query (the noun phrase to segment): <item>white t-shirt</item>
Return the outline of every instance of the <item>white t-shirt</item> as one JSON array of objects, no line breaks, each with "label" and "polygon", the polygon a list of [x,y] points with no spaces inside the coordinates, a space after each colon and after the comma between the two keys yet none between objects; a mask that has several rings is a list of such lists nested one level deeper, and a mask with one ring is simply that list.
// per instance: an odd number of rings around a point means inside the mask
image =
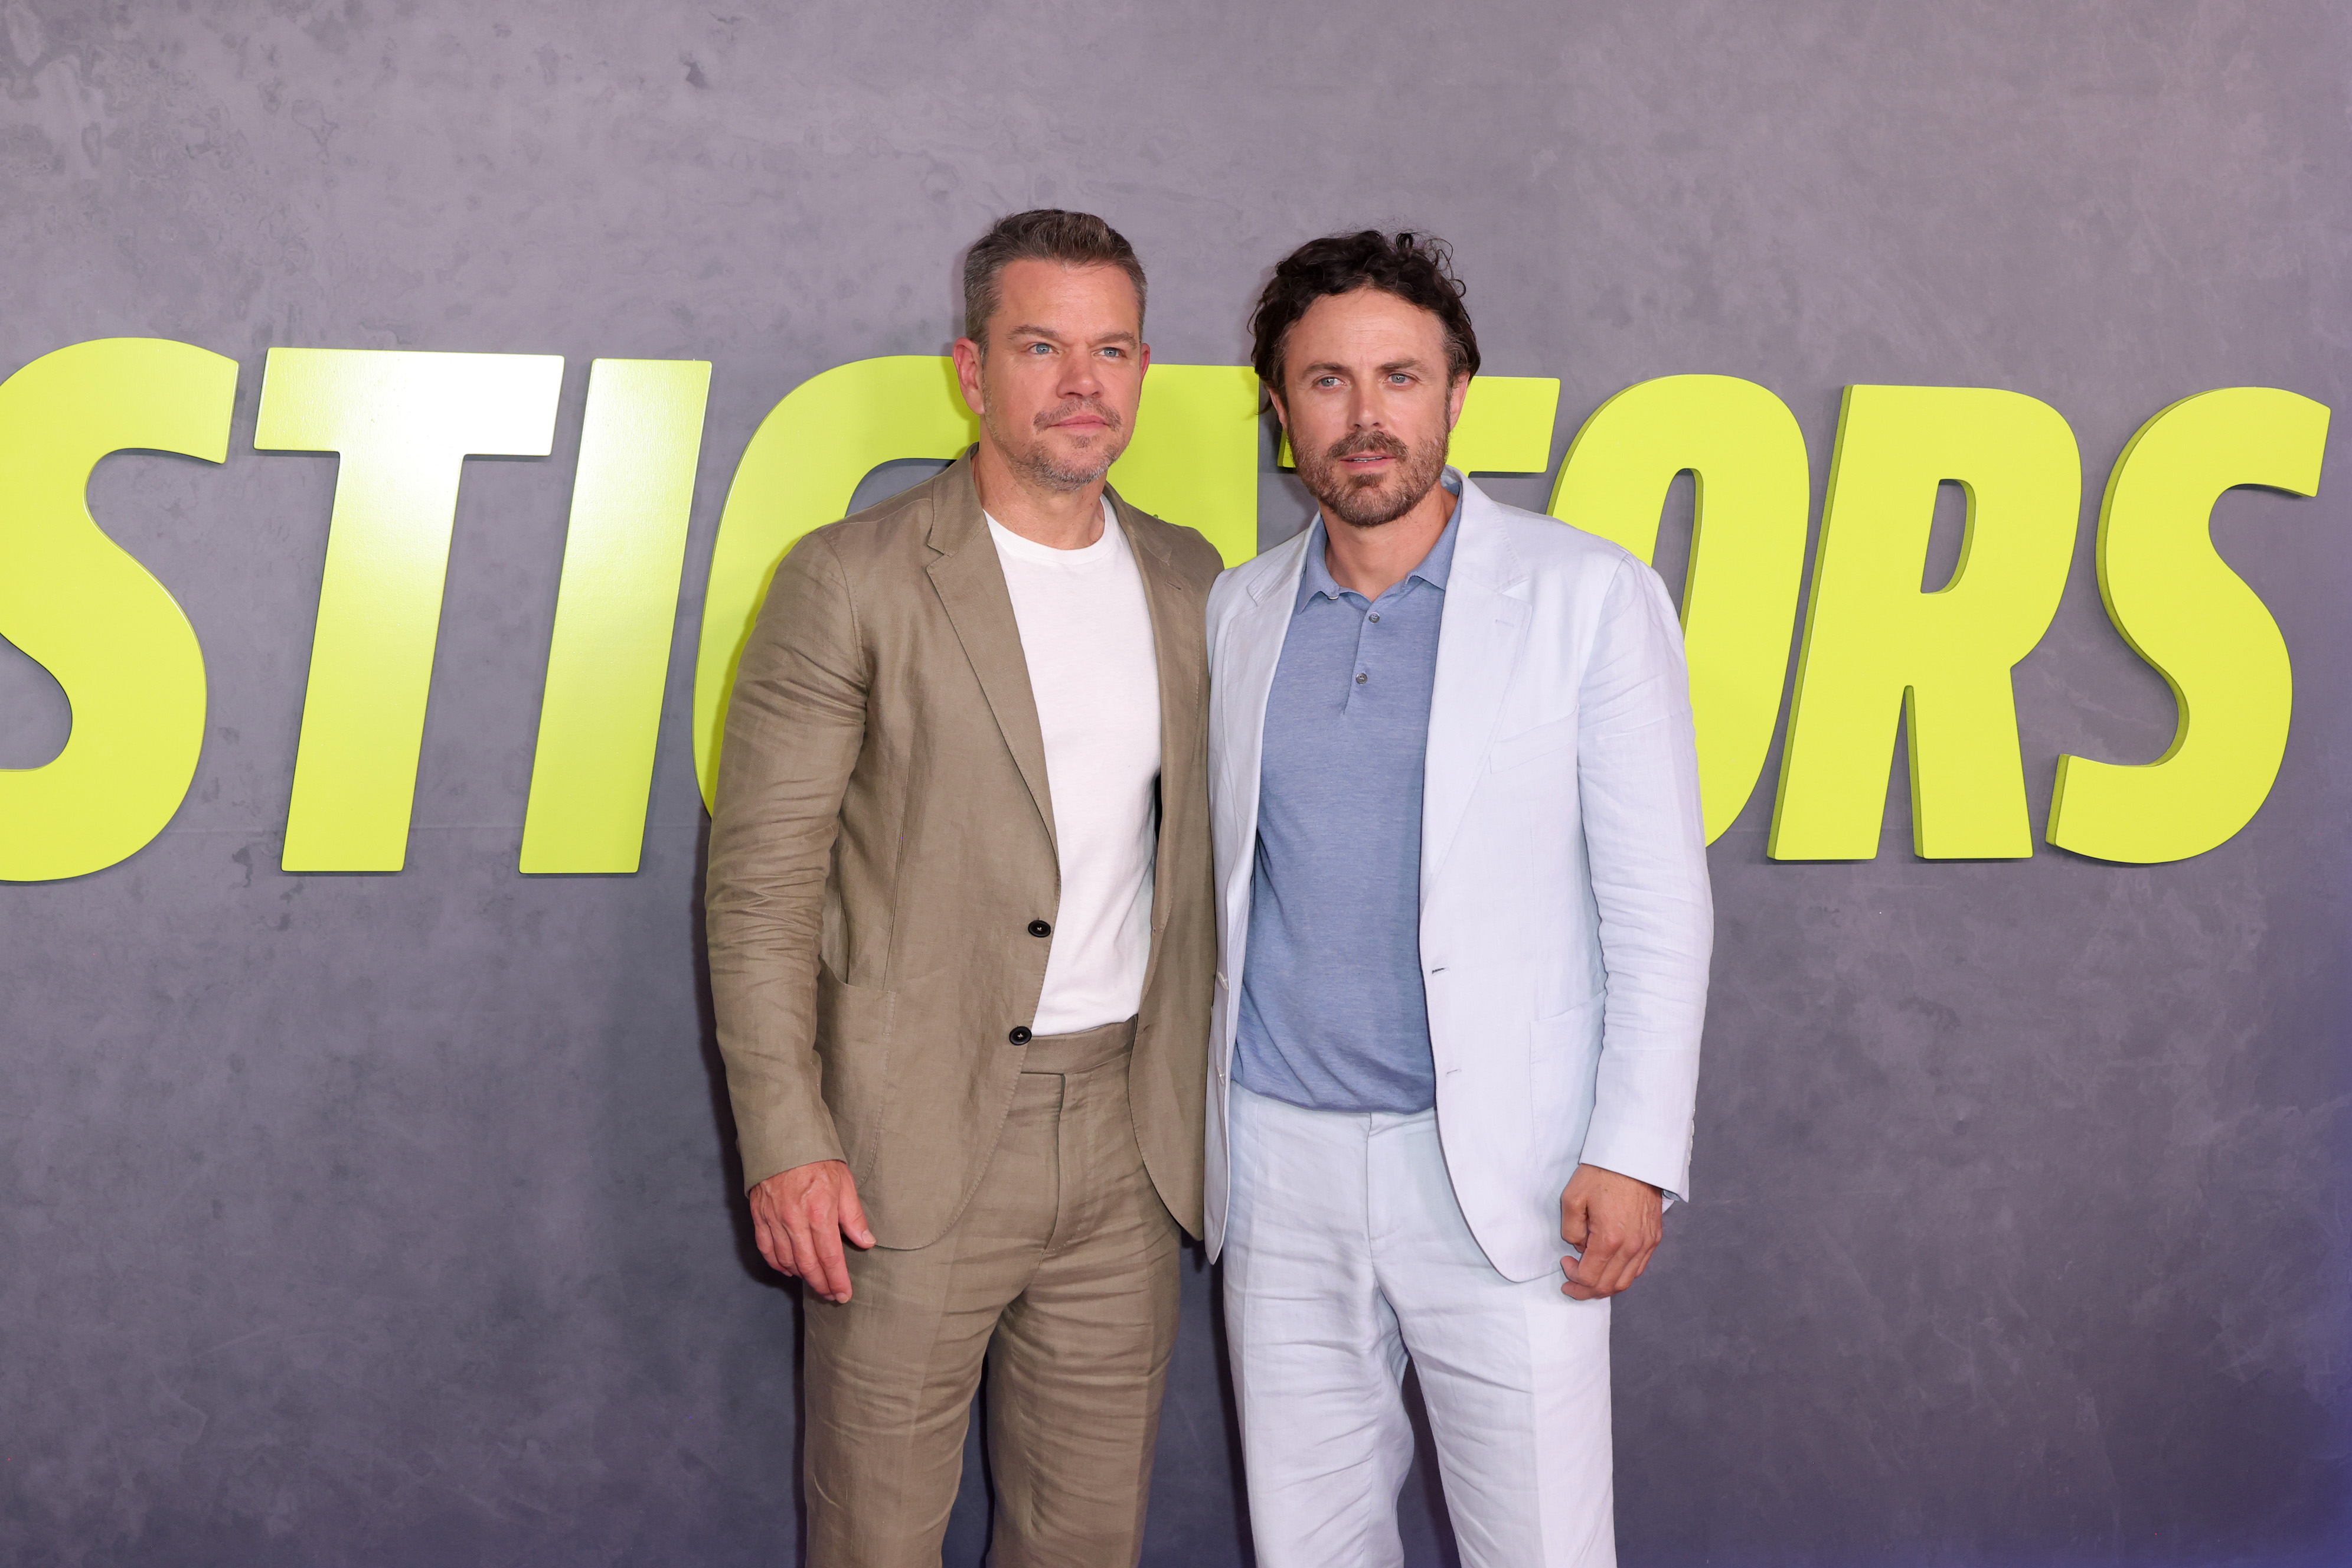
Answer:
[{"label": "white t-shirt", "polygon": [[1063,551],[1032,542],[987,519],[1013,604],[1044,740],[1062,885],[1042,994],[1032,1027],[1039,1036],[1072,1033],[1125,1020],[1138,1013],[1149,949],[1157,830],[1153,801],[1160,766],[1160,713],[1155,647],[1140,572],[1106,498],[1102,537],[1087,548]]}]

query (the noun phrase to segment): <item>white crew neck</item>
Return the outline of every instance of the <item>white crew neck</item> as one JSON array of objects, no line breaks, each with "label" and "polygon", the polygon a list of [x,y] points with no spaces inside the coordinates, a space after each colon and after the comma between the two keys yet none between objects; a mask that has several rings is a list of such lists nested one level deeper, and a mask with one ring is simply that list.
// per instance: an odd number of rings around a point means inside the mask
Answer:
[{"label": "white crew neck", "polygon": [[1087,546],[1066,550],[1046,545],[1018,534],[984,511],[983,516],[1000,550],[1020,560],[1035,564],[1077,569],[1096,567],[1108,563],[1123,552],[1123,535],[1107,495],[1101,501],[1104,523],[1099,538]]}]

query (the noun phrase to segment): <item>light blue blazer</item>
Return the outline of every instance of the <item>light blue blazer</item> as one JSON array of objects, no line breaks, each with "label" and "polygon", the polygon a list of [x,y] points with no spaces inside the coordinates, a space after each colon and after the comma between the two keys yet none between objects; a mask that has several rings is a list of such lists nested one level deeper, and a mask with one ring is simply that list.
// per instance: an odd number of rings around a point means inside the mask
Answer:
[{"label": "light blue blazer", "polygon": [[[1427,750],[1422,838],[1420,935],[1443,1145],[1459,1205],[1491,1262],[1507,1279],[1529,1280],[1559,1268],[1561,1191],[1580,1162],[1622,1173],[1685,1198],[1713,923],[1687,682],[1676,614],[1656,574],[1620,547],[1549,518],[1499,505],[1465,480],[1438,647]],[[1211,780],[1219,945],[1206,1139],[1207,1240],[1213,1258],[1222,1247],[1230,1184],[1226,1102],[1250,914],[1264,724],[1271,686],[1291,617],[1310,530],[1220,576],[1209,599]]]}]

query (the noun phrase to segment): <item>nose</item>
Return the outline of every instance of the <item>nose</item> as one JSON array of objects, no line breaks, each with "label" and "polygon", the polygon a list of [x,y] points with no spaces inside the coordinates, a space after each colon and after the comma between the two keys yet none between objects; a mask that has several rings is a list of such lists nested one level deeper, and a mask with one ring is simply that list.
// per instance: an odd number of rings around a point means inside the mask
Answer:
[{"label": "nose", "polygon": [[1102,383],[1096,357],[1093,353],[1079,353],[1066,357],[1057,389],[1064,397],[1092,395],[1101,391]]}]

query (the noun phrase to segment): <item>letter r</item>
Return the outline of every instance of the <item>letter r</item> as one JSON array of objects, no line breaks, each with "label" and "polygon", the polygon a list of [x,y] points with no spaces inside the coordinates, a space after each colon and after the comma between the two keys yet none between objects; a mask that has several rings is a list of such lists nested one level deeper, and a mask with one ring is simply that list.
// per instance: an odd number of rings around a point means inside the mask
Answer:
[{"label": "letter r", "polygon": [[[1907,719],[1915,853],[1928,858],[2025,858],[2032,854],[2011,671],[2042,637],[2057,609],[2071,560],[2081,500],[2080,454],[2065,421],[2047,405],[2016,392],[1965,388],[1852,386],[1844,396],[1768,855],[1776,859],[1872,859],[1878,849],[1897,710]],[[1947,586],[1921,591],[1937,489],[1944,479],[1958,480],[1969,498],[1960,563]]]}]

